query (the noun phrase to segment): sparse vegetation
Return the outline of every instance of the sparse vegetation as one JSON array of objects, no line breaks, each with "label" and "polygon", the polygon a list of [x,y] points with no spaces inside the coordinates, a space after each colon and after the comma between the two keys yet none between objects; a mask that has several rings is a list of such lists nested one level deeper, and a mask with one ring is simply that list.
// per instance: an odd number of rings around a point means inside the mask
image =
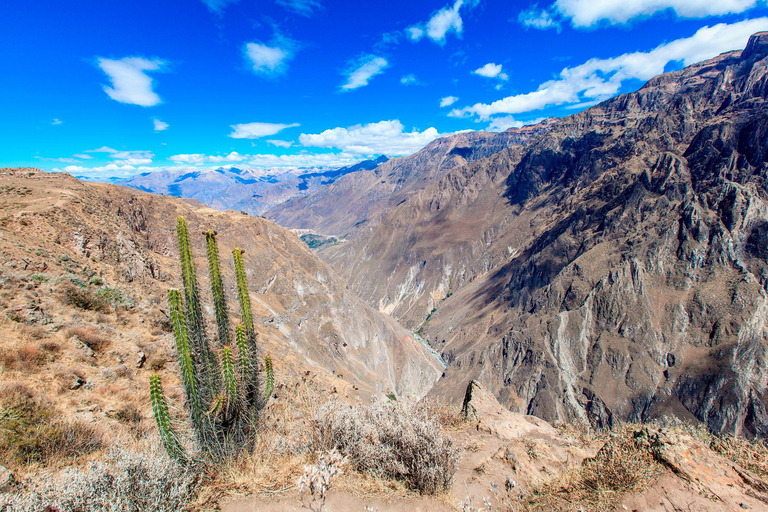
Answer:
[{"label": "sparse vegetation", "polygon": [[337,401],[330,401],[320,410],[317,419],[324,448],[328,450],[337,449],[349,458],[351,466],[357,470],[383,478],[403,481],[407,487],[425,494],[439,493],[449,488],[457,466],[458,452],[453,446],[450,437],[442,433],[437,421],[414,407],[408,408],[400,402],[377,402],[369,406],[350,406]]},{"label": "sparse vegetation", "polygon": [[16,512],[37,512],[45,510],[110,512],[115,511],[135,511],[176,512],[184,509],[193,498],[197,482],[196,473],[190,468],[181,466],[155,450],[147,450],[135,452],[114,447],[102,460],[90,463],[83,469],[69,468],[53,480],[48,480],[26,492],[0,495],[0,509]]},{"label": "sparse vegetation", "polygon": [[102,336],[94,326],[89,325],[89,326],[68,327],[64,332],[67,339],[75,337],[92,350],[97,353],[102,352],[111,342],[107,337]]},{"label": "sparse vegetation", "polygon": [[59,292],[62,302],[67,305],[70,305],[83,310],[107,313],[110,311],[109,303],[102,297],[94,293],[85,286],[80,286],[69,281],[64,281],[60,287]]},{"label": "sparse vegetation", "polygon": [[99,449],[103,446],[102,435],[91,427],[77,421],[71,422],[59,418],[51,406],[44,403],[29,390],[21,385],[4,389],[0,399],[0,459],[14,467],[22,467],[31,463],[40,464],[44,466],[70,461]]}]

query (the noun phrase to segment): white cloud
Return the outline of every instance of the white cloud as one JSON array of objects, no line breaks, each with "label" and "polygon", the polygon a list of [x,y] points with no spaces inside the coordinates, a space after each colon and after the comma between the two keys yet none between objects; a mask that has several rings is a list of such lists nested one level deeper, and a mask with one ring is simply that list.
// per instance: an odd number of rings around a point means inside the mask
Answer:
[{"label": "white cloud", "polygon": [[126,178],[134,175],[138,172],[142,172],[149,168],[140,167],[136,167],[132,165],[119,165],[112,163],[102,166],[88,167],[77,165],[69,165],[62,168],[55,168],[51,170],[54,172],[66,172],[76,176],[82,176],[92,178],[104,178],[111,177]]},{"label": "white cloud", "polygon": [[153,119],[154,126],[154,130],[157,131],[162,131],[166,130],[169,126],[168,124],[158,119]]},{"label": "white cloud", "polygon": [[203,154],[179,154],[169,157],[169,161],[170,160],[177,163],[196,164],[201,164],[205,162],[206,156]]},{"label": "white cloud", "polygon": [[246,159],[248,155],[242,155],[234,151],[224,156],[209,156],[208,159],[211,162],[217,163],[224,162],[240,162]]},{"label": "white cloud", "polygon": [[94,158],[90,155],[84,154],[74,154],[73,157],[81,159],[92,159]]},{"label": "white cloud", "polygon": [[[117,150],[104,146],[99,148],[85,151],[87,153],[106,153],[109,158],[113,159],[116,164],[136,166],[137,165],[147,165],[152,163],[154,155],[151,151],[139,150]],[[81,158],[87,155],[77,156]]]},{"label": "white cloud", "polygon": [[244,48],[244,52],[249,64],[255,73],[270,76],[274,76],[282,74],[287,70],[287,62],[293,57],[296,45],[292,40],[284,37],[277,37],[272,41],[271,46],[256,42],[247,43]]},{"label": "white cloud", "polygon": [[468,117],[476,115],[485,120],[496,114],[514,114],[538,110],[550,106],[603,100],[617,94],[625,81],[633,79],[646,81],[663,72],[667,62],[681,61],[686,66],[715,56],[726,51],[743,48],[751,34],[765,29],[768,24],[768,17],[728,24],[720,24],[699,29],[693,36],[672,41],[661,45],[650,51],[630,53],[607,59],[592,59],[579,66],[562,69],[559,78],[541,84],[535,91],[506,97],[489,104],[480,103],[461,109],[455,109],[449,115],[456,117]]},{"label": "white cloud", "polygon": [[57,118],[54,118],[51,123],[53,125],[59,125],[63,124],[63,121]]},{"label": "white cloud", "polygon": [[558,0],[547,9],[538,9],[536,5],[520,13],[519,21],[529,27],[543,29],[559,27],[560,19],[569,19],[574,27],[581,28],[593,27],[601,23],[614,24],[624,24],[636,18],[648,17],[661,12],[670,11],[680,18],[700,18],[742,13],[765,2],[761,0],[630,0],[622,2],[611,0]]},{"label": "white cloud", "polygon": [[326,130],[318,134],[301,134],[299,139],[302,145],[310,147],[335,148],[354,155],[369,155],[382,154],[392,156],[412,154],[442,135],[435,128],[431,127],[421,132],[415,129],[410,132],[404,132],[404,127],[399,120],[388,120],[364,125],[355,125],[347,128],[339,127]]},{"label": "white cloud", "polygon": [[266,142],[269,144],[279,147],[288,148],[292,146],[294,142],[282,140],[267,140]]},{"label": "white cloud", "polygon": [[465,4],[465,0],[457,0],[453,5],[449,5],[435,12],[424,25],[420,24],[411,26],[406,29],[407,36],[413,41],[419,41],[425,34],[432,40],[438,44],[444,45],[448,34],[453,32],[460,38],[463,31],[463,21],[459,12],[462,6],[466,5],[469,9],[473,7],[478,3],[475,0]]},{"label": "white cloud", "polygon": [[459,13],[459,10],[463,3],[463,0],[457,0],[453,6],[443,8],[431,17],[426,26],[426,31],[429,38],[440,44],[444,44],[448,33],[452,31],[461,36],[463,29],[463,23]]},{"label": "white cloud", "polygon": [[424,30],[417,26],[412,26],[407,28],[406,29],[406,33],[407,37],[413,41],[419,41],[424,35]]},{"label": "white cloud", "polygon": [[417,78],[416,78],[414,74],[409,74],[404,76],[400,79],[400,83],[404,85],[415,85],[419,83]]},{"label": "white cloud", "polygon": [[340,87],[344,90],[353,90],[368,85],[369,81],[375,76],[381,74],[388,65],[387,59],[373,55],[367,55],[356,61],[346,73],[347,81]]},{"label": "white cloud", "polygon": [[440,107],[446,107],[452,105],[457,102],[460,98],[453,96],[446,96],[448,97],[443,97],[440,102]]},{"label": "white cloud", "polygon": [[476,70],[472,73],[485,77],[490,78],[496,78],[500,80],[504,81],[508,80],[508,75],[502,72],[502,64],[488,63]]},{"label": "white cloud", "polygon": [[297,123],[289,124],[270,123],[255,122],[251,123],[248,123],[232,125],[233,131],[228,137],[242,139],[242,138],[253,139],[267,136],[274,135],[287,128],[301,126]]},{"label": "white cloud", "polygon": [[323,8],[319,1],[315,0],[276,0],[276,3],[288,10],[305,17],[309,17],[317,10]]},{"label": "white cloud", "polygon": [[527,9],[519,12],[518,21],[526,27],[544,30],[554,28],[559,32],[561,28],[561,24],[556,14],[552,14],[551,9],[538,9],[538,5],[534,5]]},{"label": "white cloud", "polygon": [[332,152],[326,153],[301,152],[296,154],[284,155],[264,154],[250,155],[247,164],[249,166],[261,169],[281,169],[304,168],[329,167],[340,167],[354,164],[362,160],[361,156],[343,152],[339,153]]},{"label": "white cloud", "polygon": [[110,98],[122,103],[133,104],[147,107],[159,104],[162,99],[152,90],[152,79],[145,73],[149,71],[160,71],[165,67],[165,62],[159,59],[146,59],[139,57],[128,57],[117,60],[99,58],[97,62],[99,67],[107,74],[112,83],[112,87],[102,86]]}]

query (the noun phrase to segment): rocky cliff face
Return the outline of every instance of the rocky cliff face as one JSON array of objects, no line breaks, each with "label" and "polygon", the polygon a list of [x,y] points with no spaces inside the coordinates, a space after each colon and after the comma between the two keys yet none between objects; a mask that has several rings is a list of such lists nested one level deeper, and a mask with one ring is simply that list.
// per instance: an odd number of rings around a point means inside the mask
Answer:
[{"label": "rocky cliff face", "polygon": [[470,377],[484,381],[507,407],[551,420],[581,418],[599,426],[622,420],[640,420],[668,413],[700,419],[713,430],[768,437],[768,293],[768,187],[768,33],[753,35],[747,48],[653,79],[637,92],[617,97],[559,122],[524,146],[505,149],[489,158],[458,167],[391,210],[357,240],[325,250],[324,257],[344,273],[370,304],[391,312],[410,328],[418,327],[450,364],[435,393],[457,397]]},{"label": "rocky cliff face", "polygon": [[[217,231],[222,255],[228,255],[235,246],[243,247],[255,319],[264,351],[272,354],[279,372],[300,375],[309,370],[343,379],[362,396],[389,393],[423,396],[443,371],[439,360],[391,319],[381,316],[348,291],[328,266],[316,257],[297,236],[265,219],[230,211],[216,211],[195,201],[164,197],[111,185],[82,183],[68,175],[4,169],[0,175],[0,250],[3,255],[2,282],[36,275],[50,283],[68,279],[88,282],[94,275],[127,296],[155,297],[154,302],[136,299],[147,316],[158,317],[167,312],[165,290],[180,286],[174,219],[182,214],[189,222],[193,252],[196,256],[204,305],[211,304],[202,231],[212,228]],[[14,298],[6,307],[21,324],[50,325],[51,318],[45,311],[63,307],[56,299],[34,291],[34,295]],[[230,300],[236,300],[231,259],[222,258],[222,271]]]}]

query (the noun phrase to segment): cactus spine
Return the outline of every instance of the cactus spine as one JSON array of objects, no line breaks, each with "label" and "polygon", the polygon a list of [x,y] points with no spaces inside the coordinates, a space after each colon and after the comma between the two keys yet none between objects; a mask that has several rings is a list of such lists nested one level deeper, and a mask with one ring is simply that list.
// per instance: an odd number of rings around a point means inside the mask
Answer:
[{"label": "cactus spine", "polygon": [[[219,349],[214,350],[206,335],[198,293],[195,269],[189,244],[189,235],[186,221],[181,216],[177,223],[183,290],[169,290],[170,315],[176,340],[180,371],[187,398],[186,404],[197,442],[206,454],[213,457],[226,456],[247,447],[260,408],[265,400],[259,399],[256,338],[243,259],[243,251],[239,249],[232,251],[243,323],[235,328],[234,345],[232,347],[225,293],[221,275],[216,233],[209,229],[205,234],[211,284],[218,333]],[[154,375],[149,383],[153,409],[163,443],[170,456],[183,460],[186,456],[171,424],[167,403],[163,395],[159,376]],[[272,361],[268,356],[265,361],[266,374],[265,397],[270,396],[274,383]]]}]

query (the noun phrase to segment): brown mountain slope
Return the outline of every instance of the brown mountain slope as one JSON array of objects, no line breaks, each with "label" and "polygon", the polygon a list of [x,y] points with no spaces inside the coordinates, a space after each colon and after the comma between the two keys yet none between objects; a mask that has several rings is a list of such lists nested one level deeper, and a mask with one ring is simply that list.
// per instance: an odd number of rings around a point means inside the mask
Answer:
[{"label": "brown mountain slope", "polygon": [[354,232],[356,228],[363,229],[382,212],[403,202],[421,189],[443,177],[449,170],[465,163],[483,159],[510,146],[521,144],[548,128],[549,120],[537,125],[508,130],[501,133],[473,132],[461,133],[435,140],[420,151],[411,156],[391,159],[374,170],[357,172],[343,176],[331,185],[322,188],[309,196],[293,199],[265,213],[267,217],[281,225],[291,228],[308,229],[327,235],[341,235]]},{"label": "brown mountain slope", "polygon": [[668,412],[705,421],[712,430],[768,436],[768,335],[768,264],[768,191],[766,187],[768,130],[768,34],[753,35],[747,48],[653,79],[638,92],[620,96],[562,121],[521,148],[509,148],[485,160],[459,167],[386,214],[378,223],[345,244],[325,249],[323,254],[369,303],[394,314],[408,327],[421,329],[450,365],[435,391],[453,398],[470,378],[480,378],[511,408],[550,419],[586,418],[599,425],[622,419],[644,419]]},{"label": "brown mountain slope", "polygon": [[[0,277],[2,307],[0,381],[20,381],[50,393],[59,389],[70,413],[96,401],[101,411],[117,406],[115,389],[126,391],[141,409],[149,406],[147,381],[149,374],[175,358],[173,337],[167,328],[166,289],[180,285],[174,220],[182,214],[189,223],[204,305],[211,306],[202,231],[211,227],[217,231],[222,255],[222,270],[233,313],[237,311],[231,258],[225,258],[235,245],[244,248],[254,316],[263,352],[271,354],[279,374],[301,375],[310,371],[352,398],[387,393],[424,395],[443,370],[438,360],[394,322],[378,314],[344,288],[330,268],[317,258],[294,234],[264,219],[230,211],[216,211],[195,201],[163,197],[112,185],[83,183],[65,174],[49,174],[36,170],[1,169],[0,176],[0,251],[3,261]],[[142,351],[148,360],[140,369],[133,366]],[[84,347],[88,339],[101,340],[93,352]],[[168,377],[175,374],[171,363]]]}]

